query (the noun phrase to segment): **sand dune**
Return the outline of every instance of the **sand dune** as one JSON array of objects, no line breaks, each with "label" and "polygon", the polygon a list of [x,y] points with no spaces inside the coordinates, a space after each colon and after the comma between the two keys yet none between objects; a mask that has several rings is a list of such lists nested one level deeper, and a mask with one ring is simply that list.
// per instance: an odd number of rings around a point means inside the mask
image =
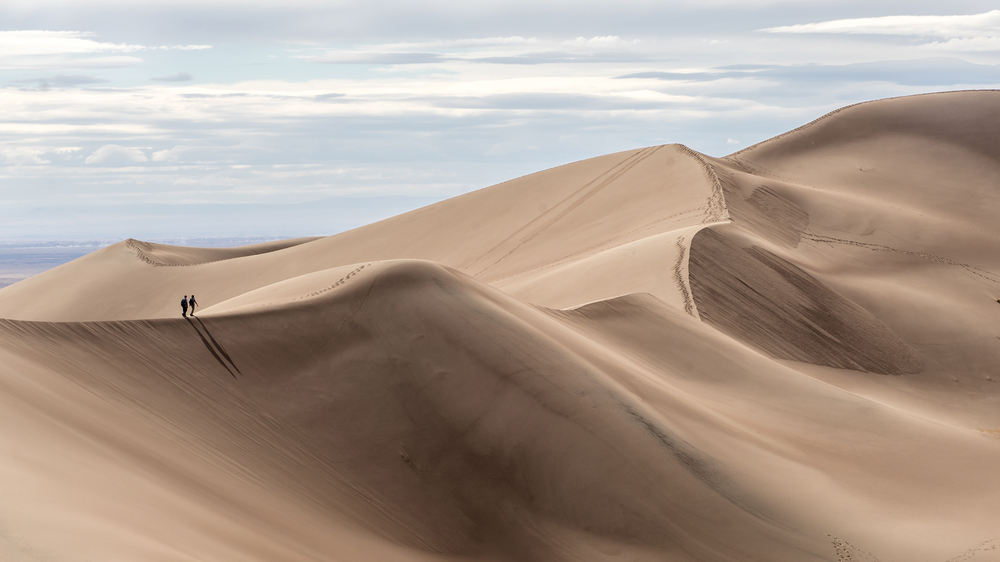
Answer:
[{"label": "sand dune", "polygon": [[[182,248],[128,240],[0,290],[0,498],[0,560],[801,560],[910,561],[1000,560],[1000,437],[1000,257],[995,217],[1000,208],[1000,92],[959,92],[877,101],[845,108],[804,127],[724,158],[709,158],[676,144],[597,157],[517,179],[335,236],[229,249]],[[202,306],[196,318],[180,318],[178,300],[194,292]]]}]

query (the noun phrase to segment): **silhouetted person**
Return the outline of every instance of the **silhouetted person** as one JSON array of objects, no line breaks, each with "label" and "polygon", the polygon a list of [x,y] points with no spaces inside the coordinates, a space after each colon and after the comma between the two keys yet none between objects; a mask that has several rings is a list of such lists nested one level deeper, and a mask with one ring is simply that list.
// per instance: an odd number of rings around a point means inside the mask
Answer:
[{"label": "silhouetted person", "polygon": [[187,316],[187,312],[188,304],[187,295],[185,295],[181,302],[182,312],[182,317],[186,317]]},{"label": "silhouetted person", "polygon": [[188,303],[191,310],[190,311],[190,316],[194,316],[195,307],[197,304],[196,299],[195,301],[195,296],[192,294],[188,300]]}]

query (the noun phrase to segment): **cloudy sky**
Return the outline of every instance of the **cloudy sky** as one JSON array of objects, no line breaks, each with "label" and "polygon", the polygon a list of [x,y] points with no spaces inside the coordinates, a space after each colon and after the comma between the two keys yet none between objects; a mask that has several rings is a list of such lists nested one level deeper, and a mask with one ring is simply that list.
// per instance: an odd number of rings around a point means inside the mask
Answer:
[{"label": "cloudy sky", "polygon": [[930,91],[1000,87],[1000,13],[993,2],[702,0],[698,2],[550,0],[416,1],[105,0],[67,1],[0,2],[0,238],[146,237],[325,234],[404,209],[575,160],[643,146],[677,142],[718,157],[797,126],[838,107],[859,101]]}]

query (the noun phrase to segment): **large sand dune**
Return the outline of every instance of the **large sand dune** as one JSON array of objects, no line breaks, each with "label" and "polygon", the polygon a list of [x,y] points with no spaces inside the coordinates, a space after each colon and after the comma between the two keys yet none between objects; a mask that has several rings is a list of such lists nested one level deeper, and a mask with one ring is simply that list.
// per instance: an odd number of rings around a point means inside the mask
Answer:
[{"label": "large sand dune", "polygon": [[[339,235],[222,250],[173,247],[129,239],[0,291],[0,560],[353,560],[1000,561],[1000,283],[1000,92],[958,92],[862,103],[725,158],[710,158],[675,144],[613,154],[526,176]],[[180,318],[178,301],[193,292],[202,305],[196,318]]]}]

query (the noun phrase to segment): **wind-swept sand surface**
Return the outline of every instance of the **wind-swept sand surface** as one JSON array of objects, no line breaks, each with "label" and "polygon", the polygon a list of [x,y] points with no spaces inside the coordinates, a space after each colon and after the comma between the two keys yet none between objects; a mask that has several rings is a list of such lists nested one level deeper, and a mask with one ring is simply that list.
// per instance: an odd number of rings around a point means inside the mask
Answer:
[{"label": "wind-swept sand surface", "polygon": [[[227,249],[182,248],[127,240],[0,291],[0,560],[345,560],[988,561],[1000,558],[1000,92],[956,92],[862,103],[725,158],[707,157],[677,144],[602,156],[527,176],[335,236]],[[179,299],[194,292],[202,306],[194,319],[179,317]]]}]

